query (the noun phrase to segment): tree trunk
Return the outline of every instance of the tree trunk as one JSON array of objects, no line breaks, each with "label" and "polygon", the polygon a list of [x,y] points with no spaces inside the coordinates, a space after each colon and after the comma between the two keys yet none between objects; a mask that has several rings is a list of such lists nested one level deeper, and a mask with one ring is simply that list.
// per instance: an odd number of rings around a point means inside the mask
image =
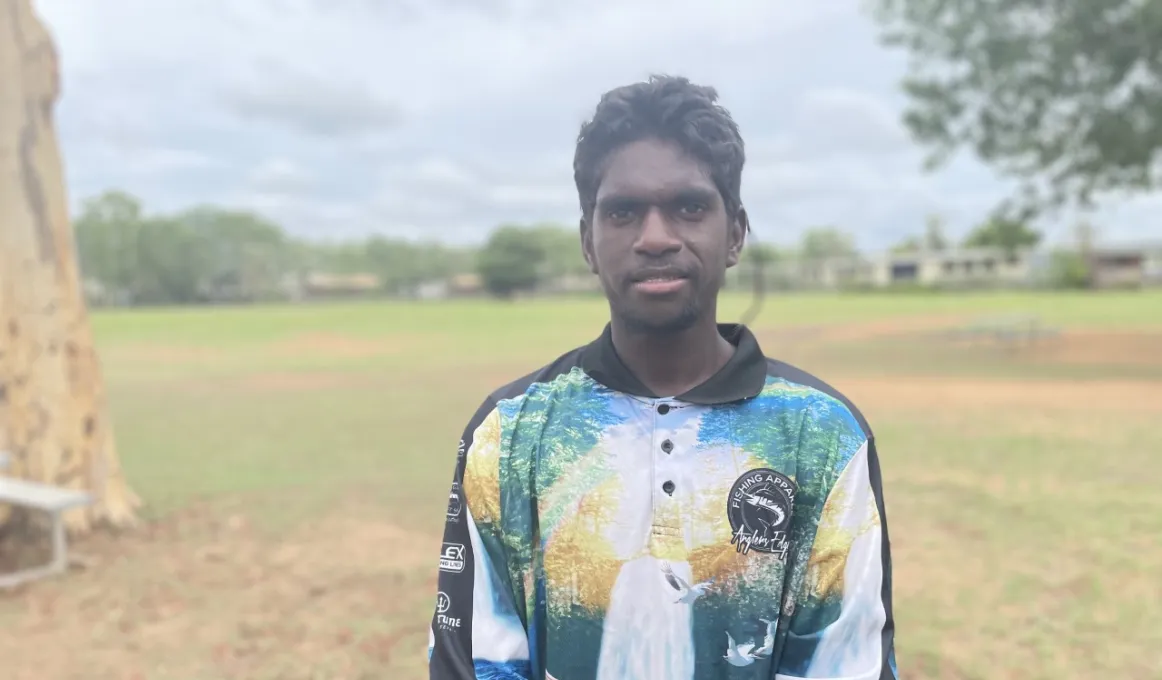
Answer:
[{"label": "tree trunk", "polygon": [[[84,533],[98,522],[120,527],[133,524],[140,501],[125,482],[117,459],[102,378],[83,295],[53,116],[59,93],[58,59],[50,35],[32,10],[31,0],[0,0],[0,450],[9,452],[13,460],[2,474],[90,492],[95,500],[91,506],[70,511],[65,518],[71,533]],[[0,526],[13,517],[12,508],[0,505]]]}]

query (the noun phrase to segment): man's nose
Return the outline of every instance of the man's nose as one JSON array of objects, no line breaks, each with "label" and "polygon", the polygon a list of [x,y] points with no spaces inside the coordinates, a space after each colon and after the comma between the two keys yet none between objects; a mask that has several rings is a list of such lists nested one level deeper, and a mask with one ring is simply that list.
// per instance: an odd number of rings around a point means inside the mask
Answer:
[{"label": "man's nose", "polygon": [[663,255],[679,250],[682,243],[677,239],[664,215],[656,208],[651,208],[643,218],[639,236],[634,246],[635,252],[643,255],[658,256]]}]

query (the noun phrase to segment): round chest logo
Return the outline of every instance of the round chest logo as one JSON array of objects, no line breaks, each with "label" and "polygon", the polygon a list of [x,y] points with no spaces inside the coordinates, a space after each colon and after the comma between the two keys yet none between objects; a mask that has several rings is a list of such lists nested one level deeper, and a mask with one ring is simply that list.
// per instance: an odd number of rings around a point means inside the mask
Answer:
[{"label": "round chest logo", "polygon": [[752,551],[779,555],[785,559],[789,543],[787,534],[790,524],[796,488],[795,483],[786,476],[772,469],[762,468],[749,471],[738,478],[733,484],[729,495],[727,512],[732,531],[731,544],[735,546],[737,551],[745,554]]}]

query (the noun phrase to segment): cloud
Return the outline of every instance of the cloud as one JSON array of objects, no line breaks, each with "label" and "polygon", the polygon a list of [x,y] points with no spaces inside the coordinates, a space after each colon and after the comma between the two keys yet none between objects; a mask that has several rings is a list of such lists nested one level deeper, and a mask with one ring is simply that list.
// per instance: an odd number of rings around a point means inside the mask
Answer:
[{"label": "cloud", "polygon": [[[110,187],[137,193],[150,210],[169,210],[209,201],[259,210],[298,235],[323,238],[374,233],[478,242],[500,222],[576,221],[578,208],[570,169],[576,133],[604,90],[659,72],[677,73],[716,87],[742,128],[749,152],[742,193],[760,237],[794,240],[804,227],[831,222],[856,233],[865,247],[881,247],[921,228],[928,212],[947,214],[951,231],[965,231],[1002,195],[1006,185],[970,158],[932,176],[920,173],[921,155],[900,126],[902,58],[882,49],[856,3],[753,0],[606,0],[547,2],[533,0],[201,0],[196,3],[159,3],[152,0],[37,0],[61,50],[64,87],[58,117],[71,193],[76,201]],[[1154,227],[1129,208],[1108,213],[1112,234],[1143,234]]]},{"label": "cloud", "polygon": [[885,99],[871,92],[850,88],[821,88],[807,91],[800,100],[793,122],[798,135],[798,146],[815,154],[829,154],[875,156],[895,155],[910,152],[909,140],[900,122],[898,113],[893,110]]},{"label": "cloud", "polygon": [[313,178],[312,174],[295,162],[285,158],[273,158],[266,161],[251,171],[248,178],[248,184],[251,189],[259,193],[277,195],[301,193],[313,187]]},{"label": "cloud", "polygon": [[393,129],[401,123],[402,113],[399,107],[385,100],[365,84],[336,77],[329,79],[304,73],[295,73],[280,69],[268,68],[242,82],[232,83],[224,88],[221,95],[228,110],[245,119],[260,123],[269,122],[286,126],[310,135],[332,138],[377,133]]}]

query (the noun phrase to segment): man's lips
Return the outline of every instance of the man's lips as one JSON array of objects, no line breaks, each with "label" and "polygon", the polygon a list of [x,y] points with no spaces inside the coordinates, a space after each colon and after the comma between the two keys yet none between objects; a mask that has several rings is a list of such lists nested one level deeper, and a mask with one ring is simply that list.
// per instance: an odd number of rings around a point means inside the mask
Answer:
[{"label": "man's lips", "polygon": [[633,287],[640,292],[655,295],[666,294],[676,292],[686,285],[687,280],[685,276],[678,272],[658,272],[654,273],[644,273],[634,277]]}]

